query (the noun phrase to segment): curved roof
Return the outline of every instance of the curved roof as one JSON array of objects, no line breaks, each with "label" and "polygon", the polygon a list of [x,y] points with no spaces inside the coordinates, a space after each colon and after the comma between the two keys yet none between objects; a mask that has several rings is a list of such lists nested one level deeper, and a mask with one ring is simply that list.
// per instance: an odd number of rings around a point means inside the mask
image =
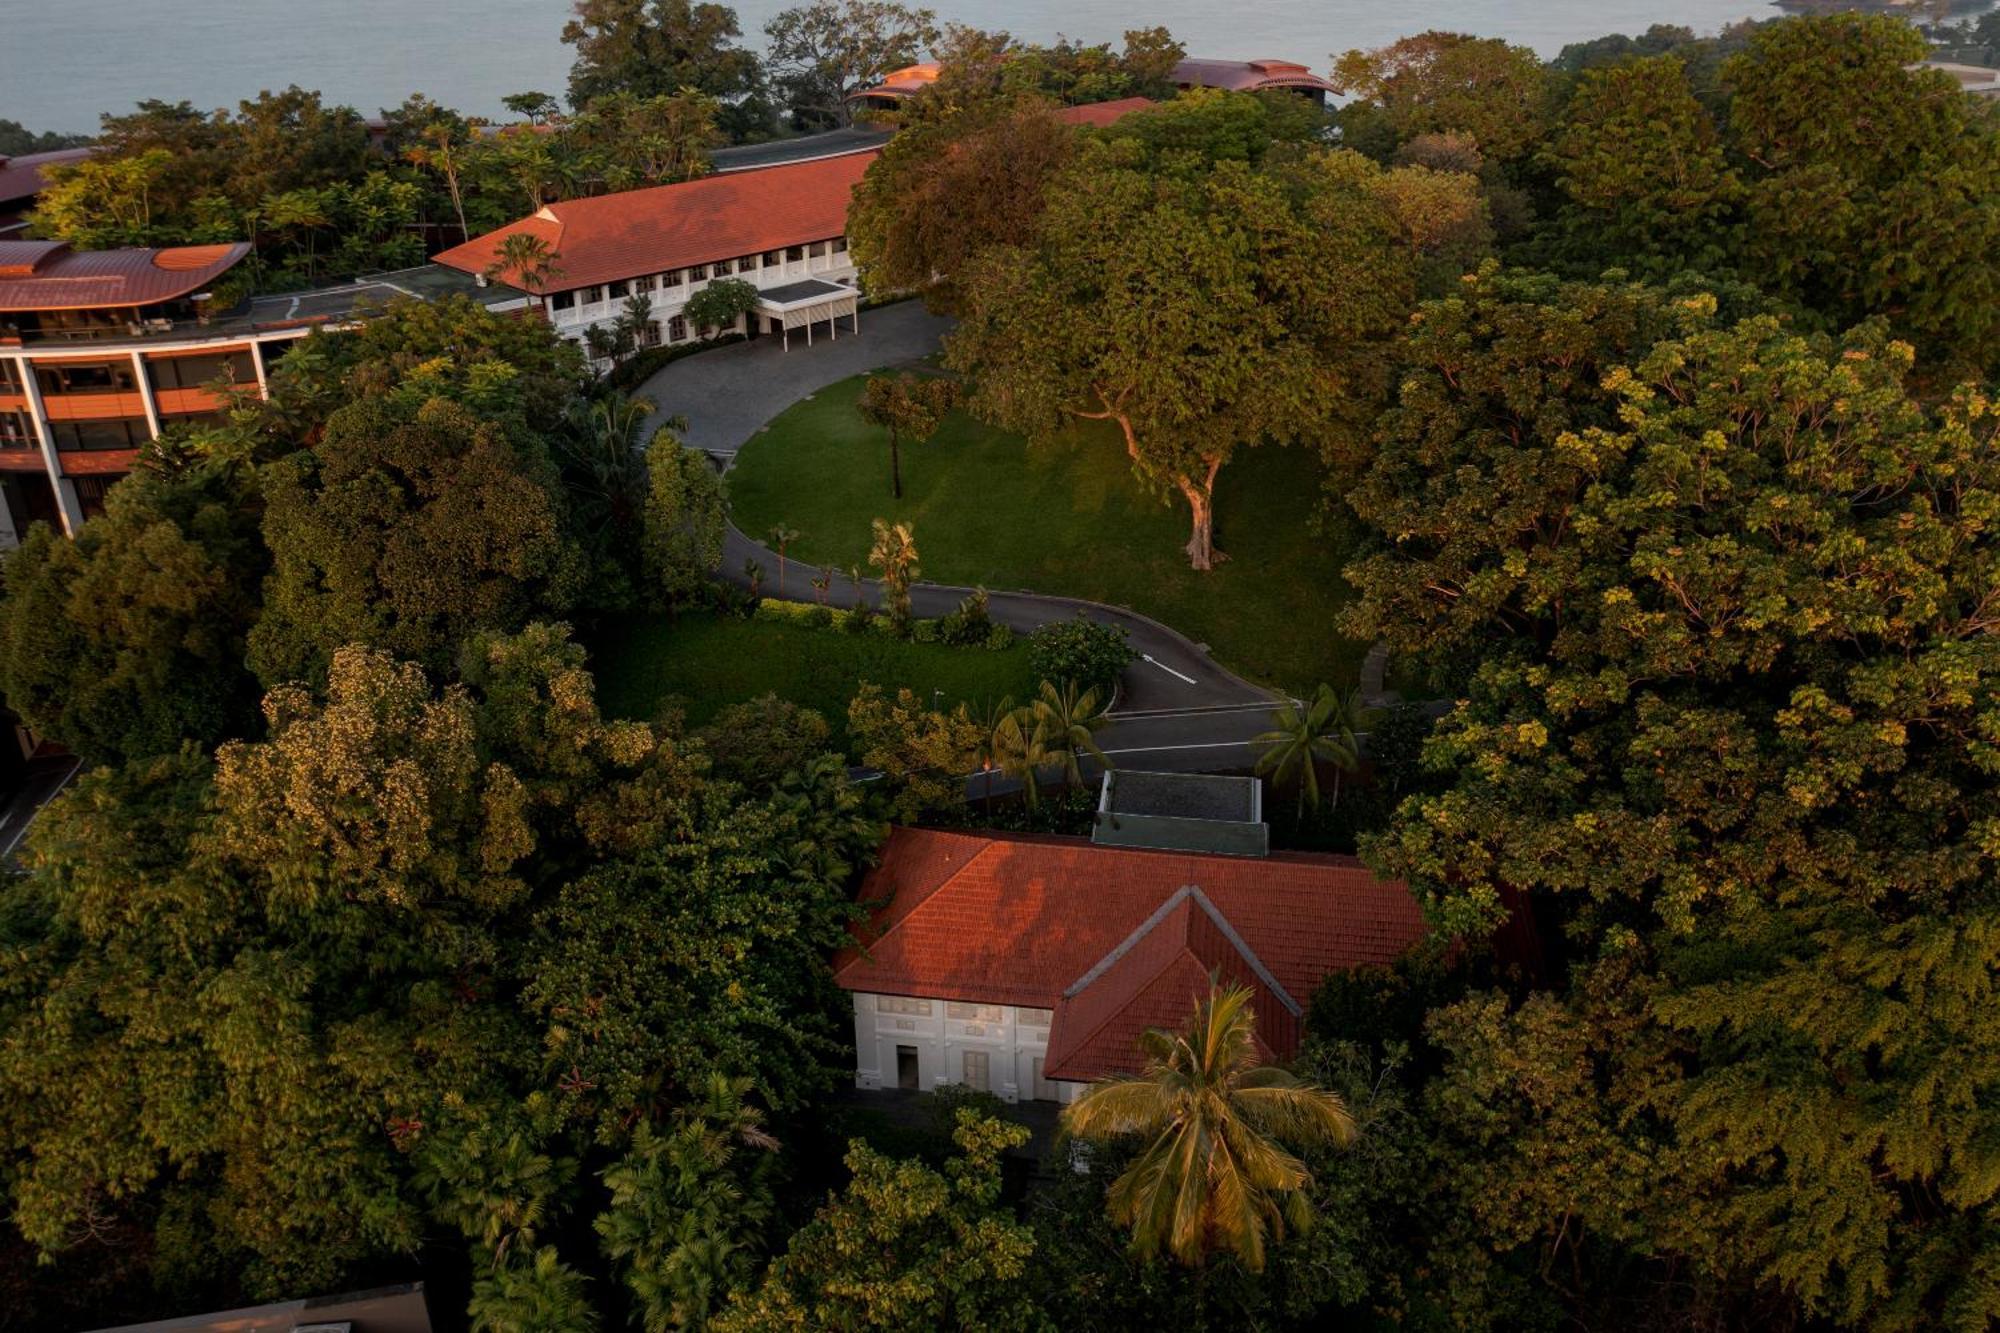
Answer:
[{"label": "curved roof", "polygon": [[198,293],[250,253],[247,243],[150,249],[75,251],[64,243],[43,241],[0,241],[0,313],[142,307]]},{"label": "curved roof", "polygon": [[29,199],[46,187],[47,181],[43,173],[46,168],[78,162],[97,151],[91,145],[9,157],[0,156],[0,203],[12,203]]},{"label": "curved roof", "polygon": [[1299,63],[1272,59],[1241,61],[1191,58],[1180,61],[1172,75],[1173,82],[1185,86],[1202,86],[1234,91],[1254,91],[1270,88],[1306,89],[1327,92],[1335,91],[1331,83]]},{"label": "curved roof", "polygon": [[1049,1076],[1077,1080],[1139,1070],[1138,1033],[1183,1022],[1211,972],[1252,987],[1260,1042],[1282,1059],[1298,1049],[1304,1008],[1317,985],[1333,971],[1392,962],[1426,933],[1421,910],[1404,884],[1380,879],[1352,857],[1282,853],[1262,859],[1107,847],[1072,838],[978,834],[895,828],[860,893],[872,916],[833,964],[836,983],[852,991],[1054,1010],[1048,1053]]}]

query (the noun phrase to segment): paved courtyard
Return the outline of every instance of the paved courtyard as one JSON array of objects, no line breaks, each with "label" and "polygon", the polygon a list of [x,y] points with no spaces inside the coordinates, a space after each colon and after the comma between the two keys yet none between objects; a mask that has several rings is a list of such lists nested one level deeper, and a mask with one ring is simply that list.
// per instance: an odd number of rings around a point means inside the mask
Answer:
[{"label": "paved courtyard", "polygon": [[688,421],[687,444],[728,462],[745,442],[784,409],[822,388],[859,373],[911,362],[935,353],[951,321],[931,314],[915,300],[859,313],[859,335],[842,328],[832,340],[816,329],[812,346],[806,346],[801,331],[793,331],[789,352],[771,335],[672,362],[647,380],[635,393],[654,401],[659,412],[647,431],[667,417],[680,414]]}]

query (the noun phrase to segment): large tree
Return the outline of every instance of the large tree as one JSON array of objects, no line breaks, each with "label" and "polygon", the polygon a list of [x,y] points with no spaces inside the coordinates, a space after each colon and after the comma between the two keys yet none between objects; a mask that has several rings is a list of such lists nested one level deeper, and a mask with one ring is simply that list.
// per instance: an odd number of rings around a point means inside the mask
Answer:
[{"label": "large tree", "polygon": [[[1352,95],[1360,111],[1383,119],[1398,142],[1427,133],[1454,133],[1472,137],[1481,152],[1496,162],[1512,163],[1528,155],[1543,137],[1548,109],[1548,76],[1539,57],[1529,48],[1509,45],[1502,40],[1429,30],[1373,51],[1350,50],[1337,60],[1332,81],[1340,92]],[[1342,113],[1352,124],[1354,106]]]},{"label": "large tree", "polygon": [[[1808,1315],[1885,1328],[1982,1325],[1994,1319],[1996,1091],[2000,1091],[1991,853],[2000,690],[1991,631],[2000,559],[1988,518],[2000,501],[1994,419],[1985,395],[1967,390],[1933,406],[1910,394],[1911,349],[1873,334],[1813,340],[1761,316],[1726,327],[1682,301],[1679,336],[1636,348],[1584,379],[1553,344],[1523,361],[1509,318],[1431,331],[1441,364],[1418,372],[1355,506],[1394,543],[1353,572],[1363,596],[1348,627],[1406,650],[1455,650],[1484,659],[1428,750],[1452,785],[1407,801],[1391,830],[1363,846],[1378,869],[1408,878],[1448,931],[1482,932],[1524,899],[1567,936],[1574,964],[1552,993],[1518,1004],[1496,995],[1437,1017],[1433,1038],[1455,1052],[1456,1115],[1494,1150],[1468,1183],[1503,1249],[1536,1243],[1566,1264],[1590,1236],[1635,1253],[1678,1255],[1706,1280],[1778,1292]],[[1598,1111],[1578,1102],[1575,1135],[1534,1128],[1540,1094],[1556,1076],[1609,1092]],[[1530,1183],[1545,1196],[1530,1207],[1506,1203]],[[1569,312],[1521,311],[1522,330]]]},{"label": "large tree", "polygon": [[206,747],[245,731],[255,717],[256,682],[243,668],[245,637],[258,612],[256,590],[267,562],[258,526],[255,472],[238,462],[218,458],[183,470],[143,467],[111,490],[104,515],[88,523],[73,541],[39,525],[5,561],[5,602],[0,604],[0,691],[25,724],[94,763],[173,753],[186,741]]},{"label": "large tree", "polygon": [[336,647],[350,642],[380,646],[442,668],[450,663],[462,639],[479,630],[516,630],[538,611],[564,609],[574,601],[584,565],[568,534],[556,470],[542,446],[446,397],[422,402],[371,398],[334,412],[317,447],[266,468],[265,538],[273,559],[262,618],[250,634],[250,661],[266,682],[320,676]]},{"label": "large tree", "polygon": [[887,1158],[857,1140],[846,1155],[852,1181],[791,1238],[787,1252],[773,1263],[760,1287],[736,1298],[712,1327],[720,1333],[770,1333],[837,1328],[851,1330],[983,1329],[998,1333],[1023,1333],[1055,1327],[1032,1285],[1034,1238],[999,1202],[1001,1153],[1027,1142],[1027,1129],[960,1110],[954,1137],[960,1151],[941,1173],[919,1162]]},{"label": "large tree", "polygon": [[1038,97],[983,100],[954,115],[921,119],[893,136],[855,190],[847,223],[855,260],[872,292],[921,292],[928,306],[953,313],[960,308],[960,287],[975,256],[992,245],[1027,245],[1041,216],[1048,182],[1075,157],[1080,133],[1057,118],[1052,107]]},{"label": "large tree", "polygon": [[795,120],[804,128],[847,125],[852,118],[845,94],[874,82],[895,69],[915,63],[938,36],[934,11],[885,0],[815,0],[811,3],[782,10],[765,25],[772,76]]},{"label": "large tree", "polygon": [[[1049,184],[1047,206],[1028,245],[995,247],[982,254],[967,282],[966,317],[947,343],[947,364],[973,378],[972,410],[997,424],[1045,439],[1084,419],[1112,422],[1142,484],[1186,500],[1191,518],[1190,565],[1208,570],[1220,557],[1213,540],[1215,477],[1238,449],[1265,443],[1311,442],[1342,459],[1352,447],[1352,429],[1381,392],[1387,340],[1407,313],[1414,280],[1393,219],[1374,190],[1381,170],[1354,152],[1303,148],[1261,163],[1212,160],[1175,149],[1184,135],[1155,137],[1141,113],[1095,142]],[[1246,98],[1200,98],[1201,113],[1228,124]]]},{"label": "large tree", "polygon": [[2000,361],[2000,220],[1988,203],[2000,189],[2000,124],[1945,74],[1919,67],[1929,49],[1914,27],[1886,15],[1840,14],[1768,24],[1724,68],[1731,143],[1746,162],[1744,272],[1772,292],[1822,312],[1839,326],[1884,314],[1933,358],[1988,369]]},{"label": "large tree", "polygon": [[756,54],[735,44],[742,33],[734,9],[700,0],[579,0],[561,38],[577,50],[569,81],[569,99],[574,110],[583,111],[605,95],[624,92],[646,100],[692,90],[725,104],[727,126],[736,138],[756,128],[745,101],[758,91],[761,79]]}]

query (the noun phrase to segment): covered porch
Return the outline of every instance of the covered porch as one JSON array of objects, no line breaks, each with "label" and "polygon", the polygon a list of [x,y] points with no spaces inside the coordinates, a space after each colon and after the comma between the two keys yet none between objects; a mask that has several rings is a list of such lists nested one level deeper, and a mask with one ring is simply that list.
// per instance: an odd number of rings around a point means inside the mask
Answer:
[{"label": "covered porch", "polygon": [[792,331],[803,328],[808,346],[813,342],[815,325],[824,322],[830,339],[837,339],[837,321],[842,315],[850,319],[850,332],[858,334],[858,292],[856,288],[820,279],[806,279],[762,290],[751,317],[755,322],[753,333],[771,332],[780,334],[785,350],[789,351],[789,338]]}]

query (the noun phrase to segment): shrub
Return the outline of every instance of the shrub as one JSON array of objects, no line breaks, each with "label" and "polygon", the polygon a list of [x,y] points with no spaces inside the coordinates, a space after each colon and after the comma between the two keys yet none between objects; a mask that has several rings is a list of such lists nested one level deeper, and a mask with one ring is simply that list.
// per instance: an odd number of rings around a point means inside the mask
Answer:
[{"label": "shrub", "polygon": [[939,619],[938,631],[941,641],[957,646],[974,646],[985,642],[992,624],[988,606],[988,593],[982,588],[975,588],[955,609]]},{"label": "shrub", "polygon": [[983,646],[992,651],[1005,651],[1013,647],[1017,636],[1009,626],[1002,624],[994,624],[989,627]]},{"label": "shrub", "polygon": [[834,613],[831,608],[821,605],[813,605],[802,619],[809,628],[822,629],[830,628],[834,622]]},{"label": "shrub", "polygon": [[862,602],[848,612],[841,627],[849,633],[860,634],[868,633],[872,628],[876,613],[873,608]]},{"label": "shrub", "polygon": [[746,334],[731,332],[712,338],[694,342],[660,346],[642,350],[620,363],[605,376],[605,383],[610,387],[627,391],[642,383],[667,364],[692,355],[746,340]]},{"label": "shrub", "polygon": [[1100,624],[1080,611],[1072,620],[1046,623],[1030,635],[1030,664],[1034,678],[1059,683],[1073,682],[1082,687],[1099,689],[1101,697],[1109,695],[1121,673],[1136,657],[1122,628]]},{"label": "shrub", "polygon": [[940,631],[941,621],[933,619],[919,619],[910,623],[910,637],[913,642],[928,644],[939,643],[942,637]]}]

